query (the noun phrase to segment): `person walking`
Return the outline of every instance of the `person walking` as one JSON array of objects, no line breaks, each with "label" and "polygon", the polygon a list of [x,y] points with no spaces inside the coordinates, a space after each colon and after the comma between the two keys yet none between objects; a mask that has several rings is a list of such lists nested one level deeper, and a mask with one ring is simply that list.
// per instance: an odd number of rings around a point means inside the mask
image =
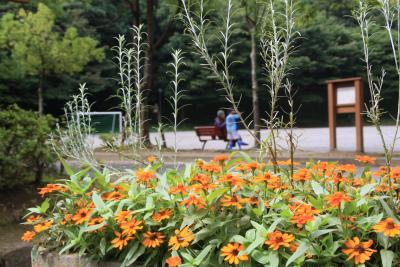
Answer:
[{"label": "person walking", "polygon": [[240,120],[240,116],[236,112],[232,110],[228,116],[226,118],[226,123],[227,137],[229,144],[228,143],[228,148],[229,150],[233,149],[237,143],[240,151],[242,149],[242,145],[248,145],[247,143],[243,142],[241,136],[239,135],[238,128],[239,130],[238,121]]},{"label": "person walking", "polygon": [[218,135],[219,139],[226,140],[227,140],[227,137],[226,120],[225,112],[222,110],[218,110],[217,112],[217,116],[214,121],[214,125],[218,131]]}]

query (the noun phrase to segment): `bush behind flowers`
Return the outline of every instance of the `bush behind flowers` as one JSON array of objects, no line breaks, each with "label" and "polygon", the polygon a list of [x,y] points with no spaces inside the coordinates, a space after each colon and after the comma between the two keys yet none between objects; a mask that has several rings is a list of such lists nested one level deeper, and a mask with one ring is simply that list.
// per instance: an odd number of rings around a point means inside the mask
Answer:
[{"label": "bush behind flowers", "polygon": [[308,266],[396,266],[399,262],[400,233],[398,188],[400,168],[392,168],[389,174],[384,167],[373,173],[369,166],[375,159],[365,156],[355,158],[366,166],[358,170],[354,164],[342,165],[330,162],[310,162],[303,166],[293,162],[296,167],[292,176],[289,161],[278,162],[280,170],[274,173],[271,164],[256,162],[244,154],[239,157],[233,154],[216,156],[210,163],[199,160],[186,166],[182,171],[167,169],[153,157],[149,158],[148,165],[141,169],[112,172],[106,168],[101,171],[90,167],[75,173],[66,165],[71,178],[39,189],[39,194],[45,199],[40,206],[29,209],[26,223],[32,225],[33,230],[25,233],[22,239],[33,243],[36,249],[43,248],[63,254],[77,252],[98,261],[117,260],[126,266],[136,262],[148,266]]}]

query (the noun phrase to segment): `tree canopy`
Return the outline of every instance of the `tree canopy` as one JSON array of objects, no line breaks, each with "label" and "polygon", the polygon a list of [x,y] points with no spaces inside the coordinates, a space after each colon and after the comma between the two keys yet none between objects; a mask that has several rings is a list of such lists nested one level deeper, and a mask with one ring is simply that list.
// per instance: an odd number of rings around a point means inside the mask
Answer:
[{"label": "tree canopy", "polygon": [[[76,89],[79,82],[86,82],[91,91],[90,97],[95,101],[94,110],[108,110],[119,106],[109,96],[116,93],[116,83],[111,79],[116,77],[117,70],[112,61],[111,47],[116,46],[115,35],[124,34],[130,37],[129,27],[137,21],[144,24],[145,31],[149,30],[149,18],[153,24],[152,68],[152,87],[148,94],[148,105],[159,103],[159,98],[168,96],[169,77],[164,73],[171,59],[171,49],[183,49],[187,63],[183,71],[184,82],[181,87],[188,89],[184,100],[189,106],[182,115],[192,124],[210,123],[217,109],[229,106],[218,91],[219,86],[201,66],[201,60],[193,52],[189,38],[185,35],[182,23],[176,15],[179,10],[178,1],[144,0],[122,0],[112,1],[90,0],[83,1],[65,0],[33,0],[28,3],[5,3],[0,9],[1,20],[0,25],[0,104],[4,106],[15,102],[26,108],[36,109],[36,91],[41,73],[45,76],[43,88],[48,88],[44,93],[45,111],[56,115],[61,112],[63,104],[70,94]],[[330,79],[364,75],[365,71],[362,56],[361,40],[357,23],[351,16],[353,9],[357,7],[357,1],[297,0],[297,23],[296,30],[302,35],[296,40],[297,49],[291,60],[291,77],[298,92],[296,98],[297,104],[302,106],[298,118],[299,125],[326,125],[326,87],[325,80]],[[231,74],[235,76],[237,92],[242,95],[242,107],[246,113],[251,111],[252,101],[251,58],[251,36],[248,23],[245,18],[246,10],[252,15],[255,11],[253,6],[243,5],[244,1],[236,0],[234,4],[234,12],[235,29],[232,39],[236,44],[232,57],[238,62],[233,65]],[[221,28],[225,5],[225,0],[208,1],[211,12],[208,16],[217,22],[209,26],[209,31],[213,33],[208,40],[210,49],[215,49],[219,46],[218,32]],[[384,31],[377,28],[373,42],[377,48],[372,56],[373,64],[379,68],[392,60]],[[259,84],[260,118],[265,117],[267,97],[261,68],[258,67],[256,76]],[[393,105],[395,88],[388,78],[384,94],[386,107],[390,109]],[[393,70],[389,67],[387,76],[394,75]],[[149,117],[155,121],[157,115],[149,113]],[[164,45],[159,46],[156,41],[162,39]],[[153,10],[154,14],[149,17],[148,10]],[[168,106],[163,112],[168,113]],[[169,38],[163,39],[165,33]]]}]

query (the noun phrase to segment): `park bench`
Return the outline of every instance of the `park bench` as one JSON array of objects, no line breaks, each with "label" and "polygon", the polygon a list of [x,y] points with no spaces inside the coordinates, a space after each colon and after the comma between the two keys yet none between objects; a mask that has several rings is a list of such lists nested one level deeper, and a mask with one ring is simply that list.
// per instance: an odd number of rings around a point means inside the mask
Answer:
[{"label": "park bench", "polygon": [[228,147],[228,143],[227,136],[220,131],[221,130],[214,126],[197,126],[199,127],[194,127],[196,133],[199,139],[199,141],[203,143],[202,148],[203,151],[205,147],[205,146],[208,141],[222,141],[226,142]]}]

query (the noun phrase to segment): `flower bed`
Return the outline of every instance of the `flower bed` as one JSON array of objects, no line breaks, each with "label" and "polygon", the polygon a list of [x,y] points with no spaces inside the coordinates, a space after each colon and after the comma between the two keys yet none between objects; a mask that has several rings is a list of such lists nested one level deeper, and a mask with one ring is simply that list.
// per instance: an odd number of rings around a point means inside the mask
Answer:
[{"label": "flower bed", "polygon": [[[357,171],[356,165],[324,162],[310,162],[303,166],[293,162],[295,172],[291,173],[291,162],[280,162],[275,166],[253,161],[245,155],[241,158],[221,155],[208,162],[198,160],[180,172],[174,169],[159,173],[162,163],[150,157],[146,168],[114,173],[107,169],[101,171],[89,167],[75,174],[67,167],[72,178],[48,185],[39,191],[44,200],[41,206],[29,209],[26,222],[33,225],[33,231],[26,232],[22,239],[62,254],[75,253],[86,256],[95,261],[118,260],[125,266],[138,262],[145,266],[227,266],[231,265],[250,266],[351,266],[355,264],[370,266],[394,266],[399,263],[400,233],[398,187],[400,168],[392,168],[389,174],[385,167],[373,172],[368,165]],[[367,157],[357,157],[358,162],[372,163],[375,159]]]}]

